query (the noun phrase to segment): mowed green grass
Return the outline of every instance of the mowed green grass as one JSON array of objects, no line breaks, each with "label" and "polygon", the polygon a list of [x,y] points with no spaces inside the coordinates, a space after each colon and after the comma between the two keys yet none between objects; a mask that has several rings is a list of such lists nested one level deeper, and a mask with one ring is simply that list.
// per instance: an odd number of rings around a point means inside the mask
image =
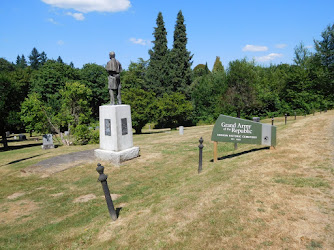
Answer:
[{"label": "mowed green grass", "polygon": [[[322,246],[334,246],[329,236],[333,231],[332,226],[323,222],[324,232],[314,232],[314,236],[306,235],[307,240],[302,241],[293,234],[283,230],[277,235],[277,226],[272,223],[277,220],[288,221],[292,219],[297,226],[301,216],[301,211],[293,210],[288,197],[298,193],[301,201],[307,201],[306,197],[315,193],[332,198],[331,194],[333,173],[328,153],[305,171],[305,164],[287,159],[285,150],[289,152],[289,139],[279,136],[277,150],[269,150],[261,146],[239,144],[236,152],[232,143],[218,143],[218,157],[231,156],[213,164],[213,144],[210,140],[213,126],[186,127],[183,137],[176,131],[161,130],[157,133],[145,133],[141,135],[134,135],[134,145],[139,146],[141,156],[125,163],[119,168],[102,161],[111,193],[118,195],[113,204],[119,211],[119,218],[114,223],[109,216],[101,185],[97,180],[98,174],[95,169],[98,162],[90,163],[83,163],[76,167],[44,177],[40,174],[28,174],[21,171],[39,161],[56,155],[99,147],[95,145],[65,147],[44,151],[38,146],[14,150],[0,153],[0,221],[0,248],[44,249],[48,248],[65,249],[92,248],[107,249],[155,249],[166,248],[189,249],[220,248],[235,249],[276,247],[285,248]],[[315,123],[313,117],[309,116],[289,120],[288,125],[284,125],[284,118],[275,119],[279,134],[301,135],[302,129],[295,128],[300,121],[310,126]],[[201,136],[204,140],[203,159],[203,172],[198,175],[198,141]],[[316,200],[317,207],[333,219],[334,211],[321,200]],[[92,195],[96,197],[86,202],[74,202],[79,196]],[[321,115],[324,122],[330,122],[329,113]],[[277,199],[271,198],[273,194],[278,195]],[[320,134],[320,139],[329,140]],[[11,198],[12,194],[18,194],[16,198]],[[272,123],[269,119],[264,122]],[[235,154],[250,151],[243,154]]]}]

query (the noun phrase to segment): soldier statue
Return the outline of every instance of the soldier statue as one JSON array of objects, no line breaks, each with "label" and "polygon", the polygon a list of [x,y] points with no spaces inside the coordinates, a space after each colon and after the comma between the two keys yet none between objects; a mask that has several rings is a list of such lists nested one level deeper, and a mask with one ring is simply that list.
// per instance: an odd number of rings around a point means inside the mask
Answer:
[{"label": "soldier statue", "polygon": [[115,105],[114,90],[116,91],[117,99],[117,104],[120,105],[121,103],[121,91],[120,74],[122,70],[122,67],[119,61],[115,59],[115,52],[110,52],[109,54],[110,60],[105,67],[109,75],[108,78],[108,87],[110,96],[111,104],[111,105]]}]

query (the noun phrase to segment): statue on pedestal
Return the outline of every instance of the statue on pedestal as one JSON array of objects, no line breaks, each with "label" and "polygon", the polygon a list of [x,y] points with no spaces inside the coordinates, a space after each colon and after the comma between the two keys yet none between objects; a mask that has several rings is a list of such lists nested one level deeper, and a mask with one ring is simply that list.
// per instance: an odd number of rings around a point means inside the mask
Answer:
[{"label": "statue on pedestal", "polygon": [[120,74],[122,70],[122,67],[119,61],[115,59],[115,52],[110,52],[109,54],[110,60],[105,67],[109,75],[108,78],[108,86],[110,97],[111,102],[110,103],[111,105],[115,105],[114,90],[116,91],[117,99],[117,104],[120,105],[121,103],[121,91]]}]

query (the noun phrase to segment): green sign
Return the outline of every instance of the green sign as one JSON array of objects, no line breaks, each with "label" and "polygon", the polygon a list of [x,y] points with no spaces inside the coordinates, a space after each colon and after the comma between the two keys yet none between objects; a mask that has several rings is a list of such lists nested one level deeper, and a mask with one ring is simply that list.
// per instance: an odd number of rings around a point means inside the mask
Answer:
[{"label": "green sign", "polygon": [[230,116],[220,115],[217,120],[214,126],[212,134],[211,140],[217,142],[229,142],[250,144],[254,144],[272,146],[276,147],[276,127],[268,124],[264,124],[243,119],[231,117]]}]

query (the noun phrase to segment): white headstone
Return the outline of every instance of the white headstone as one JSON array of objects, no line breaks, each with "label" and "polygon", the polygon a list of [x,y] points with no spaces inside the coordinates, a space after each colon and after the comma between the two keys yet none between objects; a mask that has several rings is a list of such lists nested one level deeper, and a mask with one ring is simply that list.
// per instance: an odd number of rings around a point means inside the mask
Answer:
[{"label": "white headstone", "polygon": [[69,131],[64,131],[65,136],[68,136],[69,135]]},{"label": "white headstone", "polygon": [[53,140],[52,135],[53,134],[45,134],[47,135],[43,135],[43,142],[42,149],[50,149],[54,148]]},{"label": "white headstone", "polygon": [[100,131],[100,149],[95,150],[95,155],[98,159],[109,161],[118,166],[119,166],[121,162],[137,157],[139,154],[139,147],[134,147],[133,144],[132,123],[131,116],[131,110],[129,105],[105,105],[99,107]]},{"label": "white headstone", "polygon": [[179,126],[179,134],[182,135],[184,134],[184,127],[183,126]]}]

